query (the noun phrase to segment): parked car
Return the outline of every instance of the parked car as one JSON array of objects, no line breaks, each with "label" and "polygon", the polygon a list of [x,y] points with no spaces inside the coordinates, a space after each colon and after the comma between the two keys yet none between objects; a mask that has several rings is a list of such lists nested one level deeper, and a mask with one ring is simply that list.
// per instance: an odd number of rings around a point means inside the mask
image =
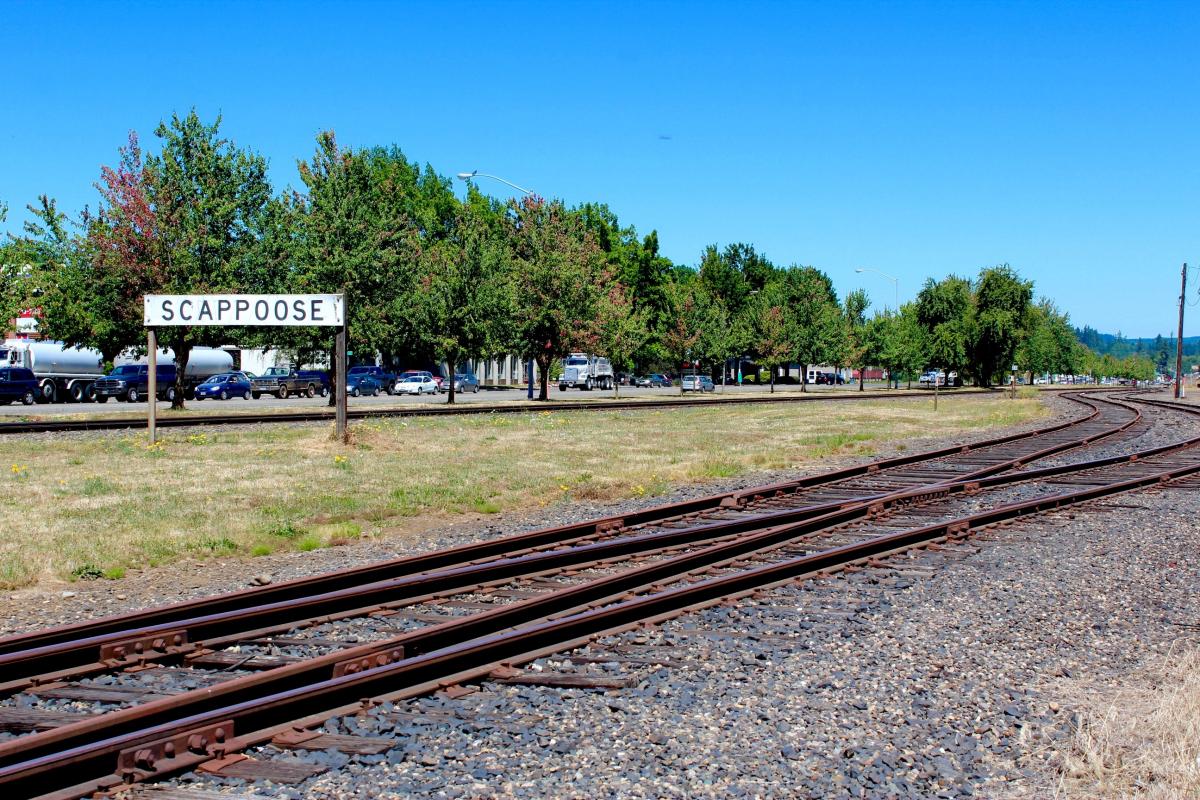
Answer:
[{"label": "parked car", "polygon": [[246,400],[250,400],[253,395],[253,385],[248,376],[240,372],[229,372],[211,376],[195,388],[195,400],[200,401],[207,398],[227,400],[233,397],[241,397]]},{"label": "parked car", "polygon": [[435,382],[440,389],[444,381],[442,377],[433,375],[432,372],[425,370],[407,370],[399,374],[397,379],[397,383],[411,376],[418,376],[427,377]]},{"label": "parked car", "polygon": [[0,368],[0,405],[9,405],[15,400],[19,400],[26,406],[35,404],[38,380],[30,369],[12,367],[14,368]]},{"label": "parked car", "polygon": [[632,385],[636,387],[650,387],[651,385],[650,377],[646,376],[634,376],[632,379]]},{"label": "parked car", "polygon": [[648,386],[653,387],[670,387],[674,385],[673,380],[669,377],[663,374],[656,374],[648,375]]},{"label": "parked car", "polygon": [[356,373],[352,370],[347,373],[346,384],[346,390],[348,394],[355,397],[362,396],[378,396],[383,388],[377,377],[369,372],[363,371]]},{"label": "parked car", "polygon": [[422,375],[418,374],[410,375],[399,380],[396,385],[396,392],[399,394],[408,394],[419,395],[427,393],[435,395],[438,391],[438,385],[428,373]]},{"label": "parked car", "polygon": [[390,395],[394,393],[394,386],[397,380],[395,373],[376,365],[359,365],[349,369],[347,375],[347,385],[350,386],[352,379],[359,375],[369,375],[373,377],[383,391]]},{"label": "parked car", "polygon": [[817,373],[815,383],[819,385],[843,385],[845,381],[842,375],[835,373]]},{"label": "parked car", "polygon": [[681,379],[681,391],[690,391],[711,392],[715,391],[715,386],[711,378],[705,375],[684,375]]},{"label": "parked car", "polygon": [[280,367],[270,367],[262,377],[246,373],[251,380],[253,395],[256,399],[263,394],[274,394],[281,399],[291,396],[302,396],[313,397],[317,395],[328,396],[329,380],[327,373],[317,370],[296,370],[286,366]]},{"label": "parked car", "polygon": [[[477,393],[479,390],[479,383],[477,377],[472,373],[456,373],[454,382],[455,392],[460,393],[468,392]],[[445,392],[449,392],[449,381],[443,381],[439,386],[439,391]]]}]

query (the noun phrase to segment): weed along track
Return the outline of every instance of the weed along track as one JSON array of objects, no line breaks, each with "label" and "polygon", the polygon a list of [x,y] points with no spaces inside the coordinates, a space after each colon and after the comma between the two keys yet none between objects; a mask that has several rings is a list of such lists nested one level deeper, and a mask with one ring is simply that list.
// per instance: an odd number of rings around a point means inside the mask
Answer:
[{"label": "weed along track", "polygon": [[373,712],[379,704],[436,692],[457,694],[465,682],[484,680],[619,690],[633,679],[626,675],[550,674],[521,668],[553,654],[569,653],[576,663],[614,659],[630,667],[671,659],[645,651],[598,653],[588,643],[792,582],[847,569],[900,569],[913,548],[958,547],[980,529],[1058,508],[1171,482],[1200,472],[1200,437],[1179,437],[1147,447],[1144,434],[1190,421],[1199,411],[1151,401],[1070,393],[1081,412],[1071,421],[1033,432],[897,458],[798,480],[559,527],[253,590],[0,640],[0,686],[8,698],[0,706],[0,785],[14,796],[78,797],[196,769],[210,774],[283,782],[304,780],[325,769],[321,762],[246,756],[244,751],[269,744],[279,752],[334,750],[361,755],[386,751],[396,744],[387,738],[334,734],[319,728],[332,718]]}]

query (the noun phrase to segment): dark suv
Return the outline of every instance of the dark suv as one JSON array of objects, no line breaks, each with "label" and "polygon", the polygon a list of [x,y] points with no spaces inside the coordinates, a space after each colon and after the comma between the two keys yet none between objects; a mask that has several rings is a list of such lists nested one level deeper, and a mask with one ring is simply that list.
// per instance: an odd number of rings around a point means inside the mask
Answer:
[{"label": "dark suv", "polygon": [[[97,402],[104,403],[111,397],[134,402],[145,400],[148,392],[148,366],[144,364],[120,365],[105,377],[96,381],[94,385]],[[156,370],[158,399],[174,400],[175,394],[174,384],[177,370],[173,364],[158,365]]]},{"label": "dark suv", "polygon": [[25,405],[32,405],[35,401],[35,393],[37,389],[37,381],[31,370],[23,368],[6,368],[0,368],[0,405],[7,405],[18,399]]}]

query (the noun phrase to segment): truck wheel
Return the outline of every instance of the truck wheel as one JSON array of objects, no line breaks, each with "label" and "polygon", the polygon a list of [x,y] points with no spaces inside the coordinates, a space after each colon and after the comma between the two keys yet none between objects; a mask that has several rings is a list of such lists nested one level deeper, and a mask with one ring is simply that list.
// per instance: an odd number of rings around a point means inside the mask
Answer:
[{"label": "truck wheel", "polygon": [[229,395],[227,391],[226,390],[222,390],[220,394],[220,400],[225,401],[229,399]]},{"label": "truck wheel", "polygon": [[127,393],[127,400],[130,402],[138,402],[140,399],[140,394],[137,389],[129,389]]},{"label": "truck wheel", "polygon": [[22,403],[27,406],[33,405],[35,402],[35,397],[33,391],[27,390],[22,397]]},{"label": "truck wheel", "polygon": [[566,384],[561,384],[560,382],[559,387],[559,391],[561,392],[565,392],[567,388]]},{"label": "truck wheel", "polygon": [[584,390],[589,391],[593,390],[594,386],[593,379],[589,377],[586,381],[584,386]]},{"label": "truck wheel", "polygon": [[247,401],[251,400],[252,396],[252,392],[250,390],[246,390],[243,394],[243,399]]},{"label": "truck wheel", "polygon": [[305,394],[306,398],[314,398],[316,394],[315,387],[311,384],[309,384],[306,389]]},{"label": "truck wheel", "polygon": [[285,385],[280,385],[277,393],[277,397],[282,400],[287,398],[289,394],[288,389]]},{"label": "truck wheel", "polygon": [[107,395],[99,395],[94,398],[97,403],[103,404],[108,402],[109,398]]},{"label": "truck wheel", "polygon": [[259,399],[261,397],[261,393],[259,392],[253,392],[252,395],[255,400]]},{"label": "truck wheel", "polygon": [[329,387],[323,385],[320,390],[320,396],[324,398],[329,396]]},{"label": "truck wheel", "polygon": [[164,395],[166,400],[173,403],[176,397],[176,390],[174,386],[169,386]]},{"label": "truck wheel", "polygon": [[51,403],[55,402],[56,396],[56,387],[53,381],[48,379],[41,384],[39,390],[39,401],[46,403]]},{"label": "truck wheel", "polygon": [[69,393],[72,402],[84,402],[86,394],[83,384],[78,383],[74,383],[70,386]]}]

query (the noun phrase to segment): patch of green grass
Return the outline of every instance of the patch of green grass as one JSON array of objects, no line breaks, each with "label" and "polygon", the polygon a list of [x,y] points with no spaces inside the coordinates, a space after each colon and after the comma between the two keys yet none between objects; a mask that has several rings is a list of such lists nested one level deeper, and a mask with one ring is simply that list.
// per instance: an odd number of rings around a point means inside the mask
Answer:
[{"label": "patch of green grass", "polygon": [[293,520],[282,520],[266,531],[271,535],[286,539],[294,539],[304,534],[306,530]]},{"label": "patch of green grass", "polygon": [[255,557],[261,557],[269,555],[273,552],[272,548],[264,544],[260,544],[254,546],[250,551],[250,556]]},{"label": "patch of green grass", "polygon": [[95,580],[104,577],[104,571],[99,567],[91,563],[86,563],[75,567],[70,574],[72,580]]},{"label": "patch of green grass", "polygon": [[362,534],[362,528],[360,524],[350,521],[342,521],[312,526],[311,535],[330,540],[351,540],[360,538]]},{"label": "patch of green grass", "polygon": [[79,493],[86,497],[91,497],[110,494],[116,491],[116,487],[106,480],[100,477],[93,476],[85,479]]},{"label": "patch of green grass", "polygon": [[103,572],[103,578],[110,580],[116,580],[123,579],[126,574],[125,567],[115,566],[105,569]]},{"label": "patch of green grass", "polygon": [[200,539],[189,542],[185,545],[186,549],[199,554],[216,556],[232,554],[238,550],[238,544],[227,536],[206,536]]},{"label": "patch of green grass", "polygon": [[302,552],[307,552],[322,548],[324,545],[324,540],[319,536],[312,534],[307,534],[296,543],[297,549]]}]

